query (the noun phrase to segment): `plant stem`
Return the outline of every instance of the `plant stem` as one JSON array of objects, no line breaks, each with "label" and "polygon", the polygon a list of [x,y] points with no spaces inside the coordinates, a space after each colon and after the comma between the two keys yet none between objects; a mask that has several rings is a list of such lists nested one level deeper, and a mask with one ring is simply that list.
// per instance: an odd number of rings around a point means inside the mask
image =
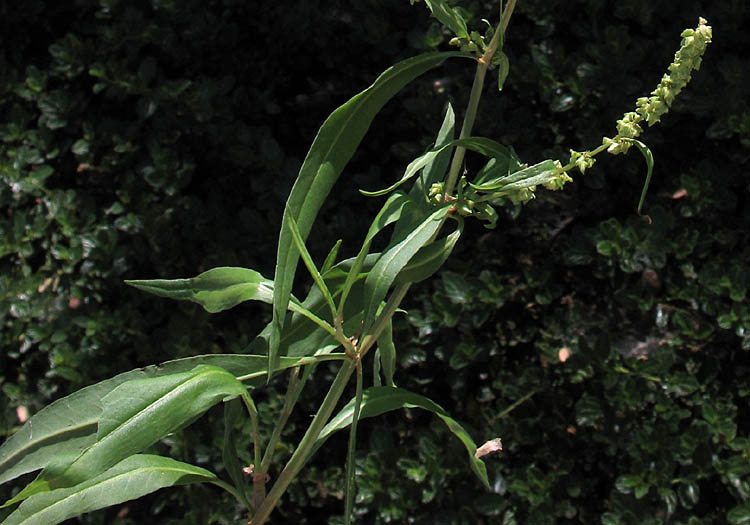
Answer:
[{"label": "plant stem", "polygon": [[265,475],[257,470],[261,463],[261,451],[260,436],[258,424],[258,413],[254,403],[249,395],[243,395],[242,399],[247,409],[250,416],[254,447],[254,461],[253,484],[253,495],[251,504],[253,508],[257,507],[263,499],[265,494],[265,485],[264,481]]},{"label": "plant stem", "polygon": [[259,472],[264,475],[267,471],[273,458],[275,448],[280,438],[283,429],[292,411],[297,399],[296,392],[299,381],[299,367],[295,367],[291,371],[284,402],[281,413],[278,420],[275,425],[264,455],[259,467]]},{"label": "plant stem", "polygon": [[[354,359],[347,359],[341,367],[324,400],[304,436],[261,505],[248,525],[263,525],[266,520],[291,482],[308,459],[318,435],[330,417],[356,366]],[[459,138],[470,137],[476,117],[485,77],[493,56],[506,29],[517,0],[508,0],[500,25],[484,54],[477,60],[477,66],[468,105]],[[359,348],[358,356],[360,360],[375,343],[378,337],[390,321],[407,292],[412,283],[403,283],[394,289],[381,313],[376,320],[369,334],[364,337]],[[455,153],[446,182],[445,195],[451,194],[457,182],[465,153],[465,148],[458,147]]]},{"label": "plant stem", "polygon": [[[459,137],[461,139],[470,136],[473,127],[486,74],[489,64],[479,60],[477,66],[472,87],[469,101]],[[451,195],[455,187],[463,162],[466,150],[460,146],[456,148],[450,168],[445,187],[445,197]]]},{"label": "plant stem", "polygon": [[355,459],[357,424],[359,419],[362,400],[362,368],[361,359],[357,359],[356,368],[356,390],[354,411],[350,428],[350,436],[347,455],[346,471],[345,508],[345,524],[350,525],[354,498],[354,482],[356,466]]},{"label": "plant stem", "polygon": [[[487,70],[500,43],[501,36],[504,35],[516,4],[516,0],[509,0],[498,27],[484,54],[477,61],[477,66],[466,112],[459,138],[463,139],[471,135],[477,112]],[[451,195],[457,183],[463,163],[466,150],[462,147],[457,147],[454,155],[446,181],[444,199]]]},{"label": "plant stem", "polygon": [[405,283],[397,286],[391,294],[386,304],[383,308],[380,314],[376,320],[370,333],[364,338],[359,348],[360,356],[363,357],[366,353],[375,343],[380,335],[392,318],[412,283]]},{"label": "plant stem", "polygon": [[248,525],[260,525],[264,524],[283,493],[309,458],[310,453],[322,429],[329,419],[355,368],[355,360],[347,359],[342,365],[326,396],[302,439],[271,489]]}]

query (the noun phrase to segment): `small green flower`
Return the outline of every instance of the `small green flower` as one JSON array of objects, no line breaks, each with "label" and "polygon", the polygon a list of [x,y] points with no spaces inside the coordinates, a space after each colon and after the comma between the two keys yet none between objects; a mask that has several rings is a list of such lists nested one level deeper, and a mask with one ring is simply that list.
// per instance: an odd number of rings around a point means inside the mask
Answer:
[{"label": "small green flower", "polygon": [[445,184],[443,181],[438,183],[434,183],[430,188],[428,194],[429,202],[434,205],[441,204],[443,200],[443,196]]},{"label": "small green flower", "polygon": [[543,185],[546,189],[554,191],[560,190],[566,183],[572,181],[572,178],[564,171],[562,171],[563,167],[560,161],[555,161],[556,168],[559,170],[546,182]]},{"label": "small green flower", "polygon": [[522,204],[527,202],[535,197],[534,191],[536,190],[535,185],[530,187],[522,188],[508,194],[507,197],[515,204]]},{"label": "small green flower", "polygon": [[593,166],[595,162],[595,158],[593,156],[590,151],[578,152],[571,149],[570,152],[570,162],[574,164],[579,170],[583,175],[585,172],[585,170]]}]

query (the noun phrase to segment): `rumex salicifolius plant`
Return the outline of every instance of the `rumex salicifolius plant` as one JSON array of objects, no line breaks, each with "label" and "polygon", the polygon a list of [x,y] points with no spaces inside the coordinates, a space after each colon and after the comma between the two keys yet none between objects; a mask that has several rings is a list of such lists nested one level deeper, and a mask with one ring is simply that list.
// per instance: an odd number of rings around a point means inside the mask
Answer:
[{"label": "rumex salicifolius plant", "polygon": [[[397,387],[394,382],[397,351],[393,344],[392,319],[412,284],[429,278],[445,263],[460,237],[466,220],[473,217],[494,229],[499,219],[495,208],[505,203],[529,201],[539,185],[551,190],[561,190],[575,167],[583,174],[599,152],[622,153],[634,144],[647,159],[648,171],[638,209],[639,213],[654,163],[649,150],[638,138],[644,123],[655,124],[689,80],[711,39],[711,27],[701,18],[697,28],[684,31],[680,51],[655,90],[617,123],[617,134],[587,152],[572,151],[567,165],[553,158],[529,165],[520,160],[511,147],[471,134],[488,70],[496,71],[498,87],[501,91],[511,65],[503,50],[515,0],[500,8],[497,22],[483,34],[469,29],[461,13],[442,0],[424,0],[435,17],[455,36],[451,41],[459,50],[423,54],[391,66],[371,86],[334,111],[320,128],[285,205],[273,281],[248,268],[218,267],[188,279],[127,281],[132,286],[165,297],[196,302],[210,312],[224,311],[244,301],[257,300],[272,305],[273,321],[256,337],[254,354],[220,354],[200,355],[126,372],[58,400],[36,414],[0,447],[0,484],[41,469],[39,476],[1,506],[12,510],[2,524],[57,523],[80,514],[136,498],[171,485],[208,482],[229,491],[247,511],[250,524],[264,524],[288,486],[319,447],[337,430],[349,428],[345,483],[345,519],[352,520],[357,421],[405,407],[421,408],[435,413],[464,444],[472,471],[488,486],[483,456],[502,449],[499,436],[478,447],[461,425],[430,399]],[[468,59],[476,64],[474,83],[458,135],[454,111],[449,105],[433,145],[407,166],[399,180],[384,189],[362,192],[373,197],[387,196],[354,258],[338,260],[339,241],[321,264],[316,264],[306,249],[306,240],[320,209],[380,109],[407,84],[447,59]],[[198,466],[148,453],[149,447],[171,433],[181,429],[222,401],[225,419],[223,457],[229,480]],[[306,384],[322,361],[340,361],[338,372],[293,454],[275,479],[268,476],[283,429]],[[279,374],[287,374],[287,391],[281,415],[267,441],[261,437],[252,391]],[[254,440],[252,465],[240,465],[233,429],[246,419]],[[292,296],[292,286],[300,259],[314,282],[305,298]],[[469,149],[488,159],[475,174],[464,171],[464,154]],[[356,395],[334,414],[353,375]],[[372,386],[365,388],[364,359],[371,352]],[[382,252],[370,251],[374,238],[391,232]]]}]

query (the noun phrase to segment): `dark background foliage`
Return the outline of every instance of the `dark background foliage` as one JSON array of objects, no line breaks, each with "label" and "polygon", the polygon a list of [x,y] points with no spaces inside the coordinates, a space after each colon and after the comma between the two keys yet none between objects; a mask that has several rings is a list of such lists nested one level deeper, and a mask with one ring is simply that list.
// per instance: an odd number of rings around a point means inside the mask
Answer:
[{"label": "dark background foliage", "polygon": [[[715,31],[702,68],[660,125],[643,133],[657,163],[645,209],[651,225],[634,213],[645,171],[640,155],[604,159],[560,193],[541,191],[527,206],[504,208],[495,232],[470,223],[453,257],[438,276],[414,288],[396,325],[400,386],[429,395],[468,427],[478,442],[500,435],[505,451],[487,460],[493,491],[485,492],[471,474],[461,448],[439,421],[413,410],[363,422],[356,508],[361,523],[750,523],[750,456],[748,392],[750,357],[748,160],[750,156],[747,2],[743,1],[519,1],[506,46],[512,70],[501,95],[488,82],[476,131],[512,146],[529,164],[550,157],[567,161],[568,148],[587,149],[614,132],[614,121],[657,84],[679,44],[679,33],[705,16]],[[250,303],[211,317],[196,306],[149,297],[123,286],[125,278],[186,277],[218,265],[242,265],[271,276],[282,206],[314,133],[328,114],[397,60],[446,45],[448,37],[424,7],[399,0],[261,2],[184,0],[43,2],[0,2],[0,232],[0,436],[14,431],[18,405],[35,412],[54,398],[133,367],[201,353],[243,351],[270,316],[270,309]],[[431,142],[448,101],[462,114],[474,72],[465,63],[448,63],[413,84],[381,113],[320,216],[309,245],[319,260],[340,237],[344,257],[355,252],[379,201],[362,197],[356,189],[382,187]],[[171,490],[79,520],[88,523],[235,523],[242,519],[231,501],[207,486]],[[344,435],[320,452],[285,498],[275,520],[281,523],[335,523],[340,520]],[[220,471],[221,411],[212,411],[191,430],[158,444],[162,452]],[[285,436],[281,457],[301,434],[332,373],[321,368]],[[255,394],[268,435],[284,389],[282,378]],[[481,18],[497,18],[494,2],[462,1],[473,28],[482,30]]]}]

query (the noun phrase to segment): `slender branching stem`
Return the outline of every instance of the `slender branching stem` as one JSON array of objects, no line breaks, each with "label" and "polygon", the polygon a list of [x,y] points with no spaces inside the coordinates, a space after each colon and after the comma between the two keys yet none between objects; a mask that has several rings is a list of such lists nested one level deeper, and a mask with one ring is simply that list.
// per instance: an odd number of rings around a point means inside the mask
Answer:
[{"label": "slender branching stem", "polygon": [[275,425],[259,468],[260,473],[265,475],[273,458],[274,453],[276,446],[280,439],[281,434],[292,411],[297,399],[297,386],[299,382],[299,367],[295,367],[291,371],[283,406],[278,420]]},{"label": "slender branching stem", "polygon": [[[461,139],[471,136],[478,109],[486,74],[494,55],[498,49],[502,35],[504,35],[516,4],[516,0],[509,0],[503,13],[502,19],[483,55],[479,57],[467,108],[459,138]],[[446,200],[452,193],[459,178],[466,150],[460,146],[456,148],[446,180],[444,196]]]},{"label": "slender branching stem", "polygon": [[345,501],[345,525],[351,525],[354,496],[354,482],[356,466],[355,461],[357,426],[359,418],[363,394],[362,387],[363,380],[361,359],[358,357],[356,361],[356,390],[354,411],[350,428],[350,435],[348,445],[346,469],[345,480],[346,480]]},{"label": "slender branching stem", "polygon": [[[411,282],[396,286],[369,333],[364,336],[354,358],[345,360],[319,409],[301,441],[261,505],[248,525],[263,525],[289,484],[309,458],[316,440],[331,415],[351,376],[361,359],[376,342],[378,337],[389,323],[409,289]],[[464,120],[460,134],[460,138],[470,137],[476,117],[485,77],[493,56],[497,50],[517,0],[509,0],[499,26],[485,52],[477,61],[477,67]],[[455,187],[463,162],[466,149],[458,147],[455,152],[446,182],[445,194],[450,195]],[[349,352],[352,348],[340,339],[340,332],[336,338]],[[337,312],[333,311],[334,320]],[[361,381],[361,370],[359,376]]]},{"label": "slender branching stem", "polygon": [[362,341],[359,350],[361,356],[364,356],[369,349],[373,346],[382,332],[386,327],[395,313],[411,285],[411,283],[404,283],[397,286],[391,294],[389,298],[375,322],[370,332]]},{"label": "slender branching stem", "polygon": [[329,419],[349,380],[356,366],[354,359],[347,359],[343,363],[326,396],[302,439],[263,502],[257,510],[249,525],[261,525],[265,523],[281,496],[309,458],[315,443],[321,431]]}]

